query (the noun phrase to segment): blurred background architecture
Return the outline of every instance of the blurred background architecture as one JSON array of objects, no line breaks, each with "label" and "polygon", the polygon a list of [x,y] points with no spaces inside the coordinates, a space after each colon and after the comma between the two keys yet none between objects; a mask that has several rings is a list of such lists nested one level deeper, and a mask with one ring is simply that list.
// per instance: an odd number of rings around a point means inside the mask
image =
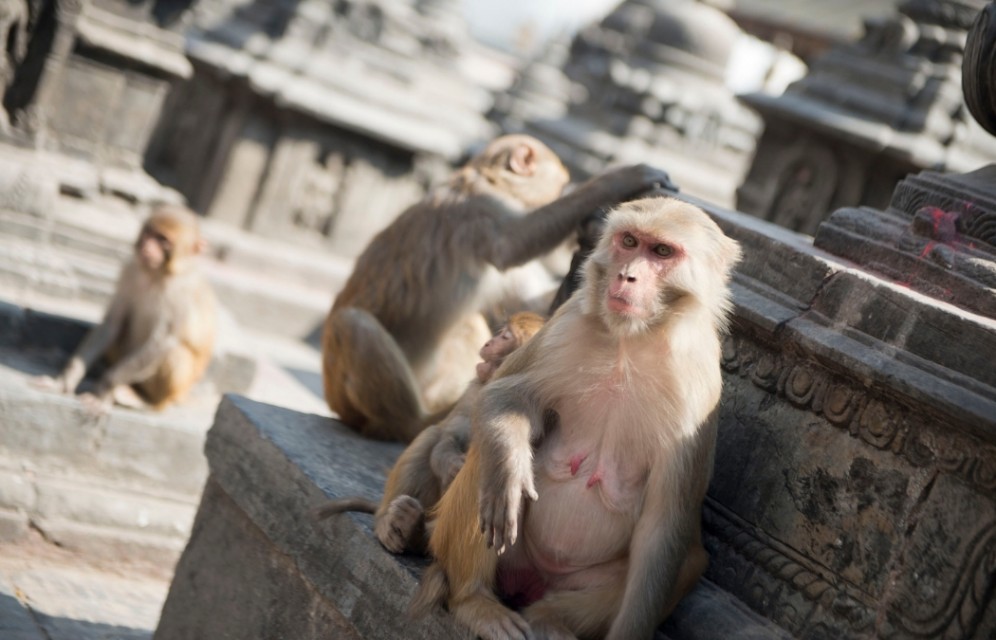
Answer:
[{"label": "blurred background architecture", "polygon": [[[356,256],[372,236],[485,141],[502,132],[527,131],[552,145],[579,181],[617,162],[659,164],[747,250],[736,280],[736,322],[722,355],[727,387],[717,471],[706,512],[706,538],[714,560],[706,583],[666,630],[667,638],[696,637],[695,619],[724,620],[725,638],[985,638],[996,630],[996,422],[996,210],[993,3],[982,0],[462,0],[0,0],[0,560],[0,636],[14,629],[28,638],[150,637],[204,490],[202,538],[190,547],[159,637],[185,637],[190,624],[221,624],[232,601],[271,620],[335,620],[354,637],[388,637],[377,624],[402,605],[413,584],[413,568],[379,552],[361,518],[332,525],[335,535],[297,525],[310,502],[339,491],[375,493],[394,449],[341,441],[321,397],[316,330]],[[103,421],[86,417],[77,400],[32,388],[29,376],[54,371],[101,312],[143,217],[159,201],[184,202],[200,214],[210,247],[204,266],[224,307],[224,335],[208,380],[189,405],[153,415],[119,408]],[[239,569],[243,587],[266,575],[267,588],[236,590],[212,562],[241,555],[259,559]],[[347,611],[355,589],[375,589],[374,573],[395,580],[372,610]],[[350,556],[332,572],[315,557]],[[440,617],[426,637],[454,633]],[[197,583],[201,565],[222,578]],[[223,391],[250,397],[228,400],[214,417]],[[133,603],[127,612],[105,604],[111,598]],[[301,601],[326,614],[301,617]],[[255,472],[272,483],[261,488],[247,481]],[[295,429],[329,441],[302,442]],[[216,428],[205,459],[205,433]],[[187,601],[200,588],[199,610]]]}]

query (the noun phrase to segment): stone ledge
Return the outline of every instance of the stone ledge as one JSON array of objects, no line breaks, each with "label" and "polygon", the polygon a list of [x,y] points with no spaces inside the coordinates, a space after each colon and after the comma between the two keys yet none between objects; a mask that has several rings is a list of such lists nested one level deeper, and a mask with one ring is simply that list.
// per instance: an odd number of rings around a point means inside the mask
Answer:
[{"label": "stone ledge", "polygon": [[[206,445],[211,472],[191,538],[180,560],[155,638],[161,640],[227,637],[262,638],[277,628],[283,636],[304,640],[324,638],[469,638],[443,611],[413,622],[404,615],[425,560],[414,556],[392,556],[374,539],[369,515],[345,514],[319,524],[308,519],[307,511],[330,498],[358,495],[377,499],[387,471],[402,449],[401,445],[367,441],[332,419],[299,413],[234,396],[225,396]],[[710,638],[719,624],[725,639],[790,638],[707,581],[681,604],[666,628],[667,638]]]}]

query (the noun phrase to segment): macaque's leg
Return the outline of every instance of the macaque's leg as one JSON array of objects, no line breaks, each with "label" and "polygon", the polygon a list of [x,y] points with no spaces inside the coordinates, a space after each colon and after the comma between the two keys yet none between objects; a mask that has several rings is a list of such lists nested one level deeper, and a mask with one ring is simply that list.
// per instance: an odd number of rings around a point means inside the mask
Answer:
[{"label": "macaque's leg", "polygon": [[574,640],[578,638],[604,637],[621,604],[624,586],[623,582],[615,582],[578,590],[551,591],[541,600],[529,606],[523,611],[523,615],[533,630],[535,637],[547,640]]},{"label": "macaque's leg", "polygon": [[135,388],[130,385],[117,385],[112,391],[113,402],[117,405],[133,409],[149,409],[148,403],[136,392]]},{"label": "macaque's leg", "polygon": [[186,396],[203,371],[203,366],[191,351],[184,347],[178,347],[169,352],[152,377],[135,385],[153,407],[159,411],[172,403],[182,401]]},{"label": "macaque's leg", "polygon": [[383,497],[375,514],[375,534],[386,549],[394,553],[407,551],[424,552],[427,542],[424,524],[424,511],[436,504],[441,494],[440,484],[429,466],[430,456],[442,433],[437,425],[432,425],[418,435],[397,460],[387,479]]},{"label": "macaque's leg", "polygon": [[[600,576],[598,569],[589,570],[590,576],[579,575],[568,578],[573,582],[593,580],[595,585],[578,589],[572,584],[567,589],[549,591],[542,599],[526,608],[522,613],[537,637],[552,640],[566,640],[576,638],[600,638],[606,635],[621,606],[625,585],[625,565],[621,565],[617,575]],[[661,622],[672,612],[682,598],[690,592],[704,571],[709,557],[700,542],[696,542],[689,550],[679,571],[674,590],[663,604],[658,617]]]},{"label": "macaque's leg", "polygon": [[395,341],[372,315],[360,308],[344,308],[329,315],[323,335],[323,362],[326,399],[342,420],[367,437],[397,440],[411,442],[421,430],[423,413],[414,377],[403,353]]},{"label": "macaque's leg", "polygon": [[440,347],[429,366],[424,367],[419,379],[423,400],[429,411],[436,411],[452,405],[460,398],[466,388],[467,382],[474,376],[481,346],[491,338],[491,332],[483,316],[479,314],[468,314],[465,318],[454,325],[441,340]]}]

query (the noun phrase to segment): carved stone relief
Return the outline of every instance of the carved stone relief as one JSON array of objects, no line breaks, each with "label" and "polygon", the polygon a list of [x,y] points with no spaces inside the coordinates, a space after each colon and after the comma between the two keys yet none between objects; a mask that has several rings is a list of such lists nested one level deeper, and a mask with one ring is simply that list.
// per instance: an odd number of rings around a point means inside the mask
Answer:
[{"label": "carved stone relief", "polygon": [[929,414],[827,370],[802,356],[766,347],[743,335],[727,338],[722,354],[729,402],[723,407],[715,476],[705,514],[707,545],[713,557],[709,577],[801,638],[982,638],[992,631],[993,590],[996,573],[996,447],[961,433]]}]

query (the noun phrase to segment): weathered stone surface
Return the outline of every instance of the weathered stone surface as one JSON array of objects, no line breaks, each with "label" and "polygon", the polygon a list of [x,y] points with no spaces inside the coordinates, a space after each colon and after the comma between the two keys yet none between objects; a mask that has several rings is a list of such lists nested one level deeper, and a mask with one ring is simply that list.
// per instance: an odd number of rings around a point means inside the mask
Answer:
[{"label": "weathered stone surface", "polygon": [[990,165],[965,175],[926,172],[908,177],[897,186],[890,207],[884,211],[867,208],[845,208],[834,212],[820,228],[814,240],[816,246],[860,264],[865,268],[927,295],[992,318],[996,318],[996,230],[993,226],[996,214],[996,165]]},{"label": "weathered stone surface", "polygon": [[996,485],[992,469],[996,463],[996,379],[990,356],[996,351],[996,326],[989,319],[936,301],[864,273],[762,223],[751,223],[744,215],[706,206],[727,233],[741,242],[746,254],[734,282],[736,309],[733,331],[723,348],[724,388],[715,473],[705,510],[706,537],[712,560],[707,575],[720,586],[801,638],[987,638],[994,632],[992,578],[988,557],[996,546],[991,531],[996,521]]},{"label": "weathered stone surface", "polygon": [[[373,538],[369,515],[344,514],[318,524],[306,512],[331,497],[359,495],[374,499],[380,493],[386,471],[402,447],[363,439],[336,421],[288,411],[235,396],[225,397],[206,447],[212,471],[187,549],[181,557],[155,638],[162,640],[230,637],[265,638],[275,629],[300,640],[334,637],[357,638],[469,638],[443,611],[417,621],[407,619],[405,612],[425,559],[390,555]],[[663,631],[672,639],[721,637],[733,639],[788,638],[785,634],[706,581],[685,600]]]}]

